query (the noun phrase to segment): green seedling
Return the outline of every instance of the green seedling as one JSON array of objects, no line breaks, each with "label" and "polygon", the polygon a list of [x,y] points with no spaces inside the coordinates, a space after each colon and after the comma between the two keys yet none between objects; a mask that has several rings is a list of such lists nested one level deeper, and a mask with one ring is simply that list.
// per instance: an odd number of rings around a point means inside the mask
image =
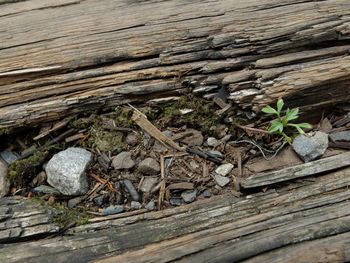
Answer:
[{"label": "green seedling", "polygon": [[313,127],[308,123],[300,123],[296,124],[294,123],[290,123],[290,121],[298,119],[299,108],[287,109],[284,116],[283,114],[282,116],[282,110],[284,106],[284,101],[280,98],[277,102],[277,108],[275,109],[270,106],[267,106],[262,109],[262,112],[266,113],[268,115],[274,115],[278,117],[272,121],[268,131],[271,134],[277,134],[283,136],[290,145],[292,142],[292,138],[287,135],[286,136],[285,129],[288,127],[293,127],[297,130],[299,134],[305,134],[304,129],[309,129]]}]

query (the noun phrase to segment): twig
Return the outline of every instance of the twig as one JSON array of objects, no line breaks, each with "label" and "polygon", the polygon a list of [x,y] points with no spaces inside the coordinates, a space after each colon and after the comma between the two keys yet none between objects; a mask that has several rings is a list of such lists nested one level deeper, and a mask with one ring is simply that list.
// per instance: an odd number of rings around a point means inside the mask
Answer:
[{"label": "twig", "polygon": [[162,209],[161,208],[161,206],[164,200],[165,188],[166,188],[165,177],[165,162],[164,157],[162,154],[160,157],[161,179],[163,180],[161,181],[159,195],[158,206],[158,210]]},{"label": "twig", "polygon": [[148,120],[144,114],[130,105],[134,110],[134,112],[132,116],[132,118],[136,123],[139,126],[158,141],[166,147],[176,149],[176,150],[184,153],[185,149],[181,147],[171,139],[167,137],[158,129],[150,122]]},{"label": "twig", "polygon": [[249,127],[238,124],[235,124],[235,126],[244,130],[248,130],[249,131],[262,133],[266,134],[270,134],[269,133],[268,131],[256,128]]},{"label": "twig", "polygon": [[259,150],[262,154],[264,158],[264,159],[268,160],[272,160],[285,145],[287,142],[288,141],[284,141],[281,146],[277,149],[271,157],[267,158],[264,152],[262,147],[261,147],[255,143],[251,141],[247,140],[242,140],[238,141],[232,141],[228,142],[228,144],[232,144],[247,143],[251,144],[258,148]]}]

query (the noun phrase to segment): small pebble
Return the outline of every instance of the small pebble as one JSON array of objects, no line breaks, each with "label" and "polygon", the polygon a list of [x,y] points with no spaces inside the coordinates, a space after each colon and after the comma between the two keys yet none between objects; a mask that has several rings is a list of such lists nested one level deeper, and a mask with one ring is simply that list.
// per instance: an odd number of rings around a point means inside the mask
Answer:
[{"label": "small pebble", "polygon": [[196,200],[197,191],[195,190],[193,191],[188,191],[182,192],[181,196],[183,200],[187,203],[191,203]]},{"label": "small pebble", "polygon": [[104,209],[103,208],[102,214],[106,216],[107,215],[111,215],[120,213],[124,212],[124,207],[121,205],[117,205],[113,206],[113,205],[108,207]]},{"label": "small pebble", "polygon": [[217,174],[215,174],[214,178],[218,186],[219,185],[221,187],[223,187],[227,185],[229,182],[230,184],[230,178],[225,177]]},{"label": "small pebble", "polygon": [[100,196],[94,198],[93,201],[96,205],[100,207],[104,205],[106,202],[108,198],[108,197],[104,195],[100,195]]},{"label": "small pebble", "polygon": [[156,207],[155,202],[153,199],[149,202],[148,202],[146,206],[144,207],[148,210],[151,211],[155,210]]},{"label": "small pebble", "polygon": [[217,139],[213,137],[209,137],[207,140],[207,145],[211,147],[213,147],[217,145],[218,144],[218,140]]},{"label": "small pebble", "polygon": [[133,201],[137,201],[141,198],[140,197],[138,193],[131,181],[127,179],[126,179],[122,182],[124,182],[124,185],[126,189],[130,195]]},{"label": "small pebble", "polygon": [[134,146],[138,143],[138,139],[136,135],[137,134],[131,133],[127,135],[125,141],[128,145],[133,146]]},{"label": "small pebble", "polygon": [[77,206],[82,200],[84,198],[80,197],[76,197],[74,198],[73,198],[69,200],[67,206],[68,204],[68,208],[73,208]]},{"label": "small pebble", "polygon": [[133,210],[137,210],[142,208],[142,207],[141,203],[140,203],[136,201],[132,201],[131,204],[130,208]]},{"label": "small pebble", "polygon": [[158,181],[158,178],[156,177],[144,177],[144,179],[141,185],[140,190],[145,193],[149,193],[153,188],[154,187],[155,187]]},{"label": "small pebble", "polygon": [[206,189],[203,193],[203,197],[208,198],[210,198],[212,195],[210,191],[211,190]]},{"label": "small pebble", "polygon": [[159,173],[160,171],[160,166],[158,161],[152,158],[146,158],[139,164],[138,168],[141,173],[148,175],[155,175]]},{"label": "small pebble", "polygon": [[131,154],[130,152],[126,152],[124,151],[113,157],[112,162],[113,167],[117,170],[126,169],[130,169],[135,166],[135,162],[132,159]]},{"label": "small pebble", "polygon": [[170,201],[169,201],[172,206],[181,206],[183,204],[182,199],[176,198],[171,198]]},{"label": "small pebble", "polygon": [[58,190],[50,186],[46,185],[41,185],[39,186],[34,188],[33,191],[33,192],[41,194],[49,194],[53,195],[54,194],[58,195],[61,193]]},{"label": "small pebble", "polygon": [[0,152],[0,157],[9,165],[13,163],[18,160],[19,160],[20,156],[20,155],[15,152],[7,150]]},{"label": "small pebble", "polygon": [[232,170],[234,166],[230,163],[225,163],[227,164],[223,164],[219,166],[215,169],[215,173],[216,173],[222,176],[227,176]]}]

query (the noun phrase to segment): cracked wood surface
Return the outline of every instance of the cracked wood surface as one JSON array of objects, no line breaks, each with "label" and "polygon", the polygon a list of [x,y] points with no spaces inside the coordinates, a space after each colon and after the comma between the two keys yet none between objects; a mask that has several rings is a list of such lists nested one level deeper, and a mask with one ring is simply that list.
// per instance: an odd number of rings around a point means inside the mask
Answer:
[{"label": "cracked wood surface", "polygon": [[41,206],[41,205],[26,201],[20,198],[12,197],[14,198],[0,198],[0,244],[5,243],[19,241],[41,237],[56,233],[60,228],[51,222],[52,216],[49,210]]},{"label": "cracked wood surface", "polygon": [[[303,244],[314,249],[305,255],[306,259],[322,260],[328,255],[324,244],[328,240],[335,240],[331,247],[333,258],[344,259],[341,263],[350,257],[343,250],[349,246],[348,239],[350,228],[350,167],[332,173],[289,185],[279,189],[271,189],[266,192],[239,198],[228,195],[200,201],[193,204],[158,212],[132,215],[127,217],[115,216],[105,217],[100,220],[94,220],[89,224],[70,229],[66,236],[18,243],[0,245],[0,262],[161,262],[234,262],[245,260],[260,262],[258,258],[269,258],[284,251],[284,257],[298,260],[285,262],[300,262],[296,256],[295,251],[302,251]],[[312,253],[319,250],[324,252]]]},{"label": "cracked wood surface", "polygon": [[337,103],[350,101],[350,55],[350,2],[346,0],[237,0],[189,1],[161,0],[157,1],[111,0],[100,1],[96,0],[38,0],[16,1],[0,1],[0,115],[0,128],[11,128],[32,125],[61,118],[67,115],[100,108],[108,108],[123,103],[175,96],[190,91],[208,96],[224,85],[230,89],[230,99],[244,107],[252,107],[255,111],[283,96],[290,107],[303,105],[303,110],[313,110]]}]

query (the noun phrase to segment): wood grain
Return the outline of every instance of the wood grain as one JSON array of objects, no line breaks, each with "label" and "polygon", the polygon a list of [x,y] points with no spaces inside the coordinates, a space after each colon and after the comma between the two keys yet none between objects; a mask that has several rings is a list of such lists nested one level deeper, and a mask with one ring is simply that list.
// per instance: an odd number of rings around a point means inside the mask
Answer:
[{"label": "wood grain", "polygon": [[[0,245],[0,259],[6,262],[87,262],[91,261],[110,262],[168,262],[172,261],[195,262],[233,262],[250,258],[277,250],[282,247],[292,246],[313,240],[319,240],[338,234],[350,232],[350,191],[348,187],[350,183],[350,168],[342,170],[308,180],[276,190],[272,189],[264,193],[259,193],[242,198],[237,198],[231,195],[222,196],[173,209],[119,218],[112,218],[73,228],[66,236],[21,243]],[[15,250],[22,253],[11,253]],[[347,240],[341,239],[339,244]]]},{"label": "wood grain", "polygon": [[2,1],[0,13],[0,127],[5,129],[32,125],[61,118],[68,115],[100,108],[110,108],[126,102],[146,101],[156,98],[163,98],[188,92],[203,93],[208,96],[222,86],[229,87],[231,100],[243,107],[248,107],[258,111],[261,107],[274,101],[279,97],[284,97],[289,106],[303,106],[304,111],[313,112],[337,103],[348,101],[350,97],[349,51],[350,43],[350,2],[346,0],[291,0],[287,1],[269,0],[228,1],[224,0],[202,1],[169,0],[147,1],[106,0],[102,2],[95,0],[27,0],[27,1]]}]

